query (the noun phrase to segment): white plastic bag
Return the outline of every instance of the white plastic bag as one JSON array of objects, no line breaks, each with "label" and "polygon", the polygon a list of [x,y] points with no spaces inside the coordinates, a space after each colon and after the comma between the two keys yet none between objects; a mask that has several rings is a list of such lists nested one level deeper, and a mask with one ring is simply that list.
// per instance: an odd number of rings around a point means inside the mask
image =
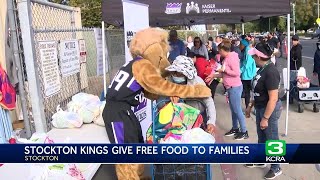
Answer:
[{"label": "white plastic bag", "polygon": [[181,141],[181,143],[188,143],[192,144],[195,143],[211,144],[215,143],[215,138],[210,134],[204,131],[203,129],[199,128],[193,128],[193,129],[185,131],[182,136]]},{"label": "white plastic bag", "polygon": [[100,109],[101,103],[100,101],[92,101],[87,104],[82,106],[78,111],[77,113],[79,114],[83,121],[83,123],[92,123],[95,119],[99,117],[100,113]]},{"label": "white plastic bag", "polygon": [[160,144],[181,144],[181,141],[176,139],[172,137],[170,137],[165,140],[163,140],[163,137],[160,141]]},{"label": "white plastic bag", "polygon": [[99,98],[100,97],[89,94],[83,93],[78,93],[72,97],[72,101],[68,103],[68,111],[70,112],[74,112],[78,114],[79,114],[83,121],[83,123],[92,123],[94,119],[98,118],[98,117],[100,113],[100,107],[101,103]]},{"label": "white plastic bag", "polygon": [[82,118],[78,114],[74,112],[70,112],[64,111],[58,105],[57,110],[57,111],[52,117],[52,122],[51,122],[54,127],[57,128],[63,129],[64,128],[78,128],[82,126],[83,122]]},{"label": "white plastic bag", "polygon": [[105,126],[105,125],[102,115],[106,102],[107,101],[102,101],[104,102],[101,102],[99,114],[99,115],[96,119],[95,118],[93,122],[98,125],[101,126]]},{"label": "white plastic bag", "polygon": [[100,101],[99,97],[97,96],[92,95],[92,94],[83,93],[79,93],[77,94],[72,97],[72,101],[77,104],[84,105],[82,104],[87,104],[89,100],[90,101]]}]

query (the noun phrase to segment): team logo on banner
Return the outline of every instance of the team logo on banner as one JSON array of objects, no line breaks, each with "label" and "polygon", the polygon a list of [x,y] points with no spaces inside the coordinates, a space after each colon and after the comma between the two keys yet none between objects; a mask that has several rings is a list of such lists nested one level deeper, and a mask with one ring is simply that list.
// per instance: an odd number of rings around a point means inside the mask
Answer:
[{"label": "team logo on banner", "polygon": [[129,49],[130,47],[130,43],[133,38],[133,37],[135,33],[136,32],[130,31],[128,31],[126,32],[127,36],[127,45]]},{"label": "team logo on banner", "polygon": [[167,3],[166,9],[165,13],[168,14],[177,14],[181,13],[181,11],[182,3]]},{"label": "team logo on banner", "polygon": [[200,8],[198,4],[199,3],[190,2],[192,3],[187,3],[186,10],[186,14],[190,14],[190,12],[193,12],[200,13]]}]

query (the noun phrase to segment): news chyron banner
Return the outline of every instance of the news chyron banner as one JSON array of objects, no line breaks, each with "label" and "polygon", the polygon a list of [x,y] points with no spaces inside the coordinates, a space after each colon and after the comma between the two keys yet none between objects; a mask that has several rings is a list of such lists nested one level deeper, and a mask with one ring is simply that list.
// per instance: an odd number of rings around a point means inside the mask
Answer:
[{"label": "news chyron banner", "polygon": [[285,141],[277,140],[279,141],[269,141],[264,144],[179,144],[90,144],[51,144],[47,145],[25,144],[4,144],[0,145],[0,162],[3,163],[103,163],[107,164],[128,163],[161,164],[161,163],[184,164],[210,164],[233,163],[279,163],[283,164],[290,163],[307,163],[316,164],[320,162],[320,144],[286,144]]}]

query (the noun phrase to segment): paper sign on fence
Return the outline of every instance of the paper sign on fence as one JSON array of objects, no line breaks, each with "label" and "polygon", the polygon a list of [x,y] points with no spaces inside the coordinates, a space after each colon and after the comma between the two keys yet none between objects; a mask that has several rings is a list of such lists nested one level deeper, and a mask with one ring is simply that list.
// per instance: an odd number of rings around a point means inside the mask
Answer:
[{"label": "paper sign on fence", "polygon": [[77,73],[80,72],[80,56],[78,40],[68,40],[66,41],[61,41],[60,44],[60,59],[61,73],[63,77],[69,76]]},{"label": "paper sign on fence", "polygon": [[79,42],[80,56],[80,63],[86,63],[87,52],[86,47],[85,41],[84,39],[80,39]]},{"label": "paper sign on fence", "polygon": [[57,53],[57,43],[54,41],[40,41],[39,44],[40,59],[42,72],[44,87],[44,93],[46,97],[52,96],[53,95],[60,91],[61,87],[58,62]]}]

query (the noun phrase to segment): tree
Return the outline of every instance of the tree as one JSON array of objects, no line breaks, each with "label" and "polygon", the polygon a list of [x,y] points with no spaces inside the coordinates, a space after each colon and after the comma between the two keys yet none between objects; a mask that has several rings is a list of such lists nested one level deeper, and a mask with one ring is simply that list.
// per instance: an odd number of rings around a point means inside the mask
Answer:
[{"label": "tree", "polygon": [[85,27],[100,27],[102,19],[101,0],[89,0],[91,1],[85,0],[51,0],[51,2],[67,5],[75,7],[80,7],[81,9],[82,25]]},{"label": "tree", "polygon": [[296,25],[297,29],[303,30],[307,31],[309,28],[313,27],[316,19],[315,16],[314,6],[315,0],[296,0],[295,2],[296,4],[295,9]]}]

